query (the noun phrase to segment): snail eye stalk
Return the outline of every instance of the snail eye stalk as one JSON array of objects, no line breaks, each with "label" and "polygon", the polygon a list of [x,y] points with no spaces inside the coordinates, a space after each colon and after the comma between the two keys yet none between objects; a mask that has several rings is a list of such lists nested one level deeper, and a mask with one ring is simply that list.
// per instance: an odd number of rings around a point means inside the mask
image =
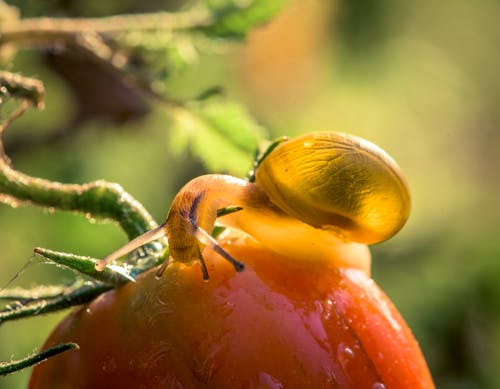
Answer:
[{"label": "snail eye stalk", "polygon": [[164,224],[147,232],[139,236],[126,244],[103,259],[97,262],[95,266],[96,270],[103,271],[106,266],[110,263],[119,258],[146,244],[159,239],[165,237],[165,226]]},{"label": "snail eye stalk", "polygon": [[[190,222],[194,229],[194,235],[199,242],[209,247],[214,251],[220,255],[230,263],[231,263],[237,272],[240,272],[244,270],[244,264],[233,257],[225,250],[221,247],[217,241],[206,231],[203,228],[199,227],[194,219],[190,218]],[[205,278],[206,267],[200,251],[199,256],[201,265],[204,272],[204,280]],[[208,276],[208,272],[206,275]]]},{"label": "snail eye stalk", "polygon": [[201,270],[202,270],[203,278],[204,281],[208,281],[210,277],[209,276],[205,261],[202,255],[201,251],[198,246],[198,256],[200,264]]}]

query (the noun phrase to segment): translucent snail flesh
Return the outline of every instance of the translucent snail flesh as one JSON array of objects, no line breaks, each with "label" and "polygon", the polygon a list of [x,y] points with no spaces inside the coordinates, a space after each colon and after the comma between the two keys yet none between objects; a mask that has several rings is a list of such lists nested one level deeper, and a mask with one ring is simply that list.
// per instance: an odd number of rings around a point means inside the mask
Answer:
[{"label": "translucent snail flesh", "polygon": [[255,183],[225,175],[206,175],[193,179],[184,186],[174,199],[165,223],[133,240],[96,264],[96,269],[101,270],[110,262],[147,243],[166,236],[169,243],[169,259],[160,271],[172,260],[188,263],[195,261],[201,262],[204,278],[209,278],[201,253],[204,245],[208,245],[233,264],[237,271],[243,270],[243,265],[220,247],[210,234],[215,224],[219,210],[236,205],[238,210],[218,220],[222,225],[242,230],[270,249],[293,258],[320,261],[333,261],[336,265],[360,268],[369,273],[370,255],[366,245],[382,241],[394,235],[404,224],[409,214],[410,204],[409,190],[406,181],[394,160],[374,144],[355,136],[330,132],[317,132],[284,141],[271,151],[259,164],[255,173]]}]

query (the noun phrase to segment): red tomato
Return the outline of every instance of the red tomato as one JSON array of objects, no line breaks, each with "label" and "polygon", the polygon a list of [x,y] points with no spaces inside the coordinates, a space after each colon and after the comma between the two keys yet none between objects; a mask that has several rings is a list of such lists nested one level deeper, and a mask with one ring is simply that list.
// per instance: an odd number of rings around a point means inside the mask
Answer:
[{"label": "red tomato", "polygon": [[240,239],[223,245],[231,254],[245,262],[246,270],[239,274],[218,255],[206,248],[204,255],[211,277],[208,282],[203,282],[198,264],[187,266],[177,263],[168,267],[161,279],[155,279],[154,270],[143,275],[136,282],[106,293],[72,313],[56,328],[44,347],[70,341],[80,344],[80,350],[64,353],[36,366],[28,388],[218,388],[334,388],[403,389],[434,388],[426,363],[412,334],[391,302],[373,281],[357,270],[336,268],[317,264],[293,262],[268,251],[247,240]]}]

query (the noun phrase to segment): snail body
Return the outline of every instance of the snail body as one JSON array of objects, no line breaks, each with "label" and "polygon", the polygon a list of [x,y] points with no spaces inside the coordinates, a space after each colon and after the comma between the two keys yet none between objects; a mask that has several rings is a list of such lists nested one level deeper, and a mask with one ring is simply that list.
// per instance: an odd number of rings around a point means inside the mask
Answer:
[{"label": "snail body", "polygon": [[166,220],[161,226],[140,236],[97,263],[96,268],[101,271],[108,263],[149,242],[165,236],[169,243],[169,259],[165,266],[172,260],[188,263],[198,260],[202,266],[204,278],[208,277],[201,252],[204,245],[208,245],[233,264],[237,271],[241,271],[244,265],[220,247],[210,234],[215,224],[219,210],[231,206],[238,206],[239,211],[225,216],[217,221],[222,225],[242,230],[270,249],[293,258],[309,258],[320,261],[333,261],[340,267],[357,267],[369,273],[370,255],[366,245],[382,241],[394,235],[404,224],[409,214],[410,198],[407,184],[398,166],[390,156],[372,143],[350,135],[328,132],[318,132],[304,135],[291,140],[283,141],[262,160],[256,169],[254,183],[226,175],[211,174],[195,178],[186,184],[175,197]]}]

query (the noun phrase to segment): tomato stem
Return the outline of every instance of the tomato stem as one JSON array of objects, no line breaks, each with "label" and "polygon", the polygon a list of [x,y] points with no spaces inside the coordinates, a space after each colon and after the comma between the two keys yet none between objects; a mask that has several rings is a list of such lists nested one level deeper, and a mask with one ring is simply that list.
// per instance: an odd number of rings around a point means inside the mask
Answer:
[{"label": "tomato stem", "polygon": [[58,345],[51,347],[37,354],[23,358],[24,359],[10,361],[5,363],[0,363],[0,376],[4,376],[23,369],[29,367],[33,366],[51,357],[62,353],[71,350],[76,350],[80,347],[75,343],[63,343]]},{"label": "tomato stem", "polygon": [[8,321],[24,318],[57,311],[73,306],[79,305],[90,301],[99,295],[113,288],[113,286],[101,283],[91,283],[87,282],[82,285],[82,282],[76,282],[75,286],[67,288],[64,292],[52,298],[48,298],[34,299],[24,304],[18,302],[17,304],[8,306],[0,311],[0,325]]}]

